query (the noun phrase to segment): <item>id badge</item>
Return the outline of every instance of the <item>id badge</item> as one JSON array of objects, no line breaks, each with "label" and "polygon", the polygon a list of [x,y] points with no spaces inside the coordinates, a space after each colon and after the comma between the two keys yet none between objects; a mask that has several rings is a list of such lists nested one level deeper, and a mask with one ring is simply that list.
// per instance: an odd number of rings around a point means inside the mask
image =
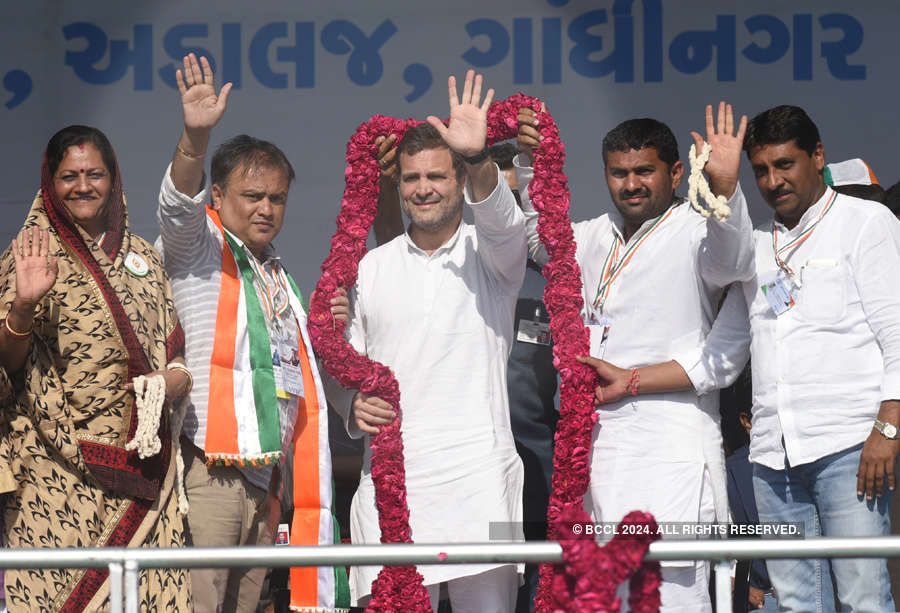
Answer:
[{"label": "id badge", "polygon": [[590,356],[600,359],[603,359],[612,324],[608,318],[602,317],[598,320],[592,318],[592,323],[588,325],[590,340]]},{"label": "id badge", "polygon": [[775,315],[779,316],[794,307],[796,304],[793,294],[796,290],[794,282],[786,275],[780,272],[773,281],[764,283],[761,287],[762,291]]},{"label": "id badge", "polygon": [[289,524],[285,523],[279,523],[276,534],[276,539],[274,545],[279,546],[286,545],[290,545],[290,528]]},{"label": "id badge", "polygon": [[549,323],[525,319],[520,319],[519,322],[516,340],[522,342],[540,345],[550,345],[551,339]]},{"label": "id badge", "polygon": [[304,391],[299,351],[297,347],[288,342],[282,341],[278,343],[278,350],[273,357],[273,370],[279,397],[287,397],[287,395],[302,396]]}]

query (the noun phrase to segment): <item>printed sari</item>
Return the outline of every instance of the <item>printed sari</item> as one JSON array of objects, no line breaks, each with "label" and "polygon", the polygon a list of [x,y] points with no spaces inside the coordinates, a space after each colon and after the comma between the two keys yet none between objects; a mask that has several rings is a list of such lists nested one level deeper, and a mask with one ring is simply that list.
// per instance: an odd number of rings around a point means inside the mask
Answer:
[{"label": "printed sari", "polygon": [[[15,401],[4,403],[0,436],[0,468],[7,468],[13,480],[0,478],[0,491],[6,491],[4,511],[4,542],[11,548],[104,547],[183,547],[183,527],[175,491],[175,447],[168,410],[164,410],[158,433],[163,447],[157,455],[142,460],[124,447],[138,425],[133,393],[125,387],[134,377],[164,368],[174,357],[183,355],[184,336],[176,316],[169,283],[157,252],[147,241],[130,234],[119,169],[110,169],[114,177],[103,241],[96,242],[71,220],[53,194],[51,178],[45,160],[40,191],[34,201],[24,227],[50,228],[50,253],[60,264],[56,283],[37,307],[30,351],[20,372],[10,374],[15,395]],[[93,611],[109,609],[109,585],[107,569],[9,570],[4,578],[9,611]],[[141,611],[191,611],[189,573],[180,569],[149,569],[140,571]],[[15,264],[10,248],[0,256],[0,319],[6,316],[15,295]]]}]

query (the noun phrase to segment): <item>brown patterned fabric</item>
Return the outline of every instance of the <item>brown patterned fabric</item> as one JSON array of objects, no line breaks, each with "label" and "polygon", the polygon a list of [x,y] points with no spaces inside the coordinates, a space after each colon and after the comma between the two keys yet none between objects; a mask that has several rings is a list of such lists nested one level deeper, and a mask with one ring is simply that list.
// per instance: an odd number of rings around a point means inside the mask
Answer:
[{"label": "brown patterned fabric", "polygon": [[[175,465],[169,422],[165,409],[159,434],[164,448],[157,456],[143,460],[123,449],[137,425],[133,395],[124,386],[135,376],[164,368],[174,356],[183,354],[183,333],[178,323],[168,281],[158,254],[148,242],[129,233],[121,190],[114,191],[105,250],[65,217],[45,189],[35,199],[24,227],[50,228],[50,253],[59,261],[58,279],[36,310],[32,348],[20,373],[10,373],[16,399],[11,407],[6,401],[0,423],[0,488],[2,492],[4,470],[13,476],[12,490],[4,497],[4,539],[9,547],[183,547],[183,525],[174,491]],[[107,570],[8,570],[5,580],[9,611],[96,611],[109,609],[109,586]],[[191,611],[189,578],[187,571],[160,569],[140,572],[141,611]],[[15,265],[9,248],[0,258],[0,320],[8,313],[15,294]],[[146,277],[135,276],[123,264],[128,253],[135,252],[150,265]]]}]

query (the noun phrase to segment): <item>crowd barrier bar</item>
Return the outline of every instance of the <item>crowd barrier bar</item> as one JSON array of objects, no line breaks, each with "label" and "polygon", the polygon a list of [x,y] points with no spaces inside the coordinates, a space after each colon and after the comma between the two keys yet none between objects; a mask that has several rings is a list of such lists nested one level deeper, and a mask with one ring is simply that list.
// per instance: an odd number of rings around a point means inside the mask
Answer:
[{"label": "crowd barrier bar", "polygon": [[[124,596],[124,613],[139,613],[138,568],[200,568],[377,565],[545,562],[558,562],[563,559],[559,543],[534,541],[517,543],[352,545],[255,547],[197,547],[178,549],[122,548],[0,549],[0,568],[37,569],[60,568],[109,568],[111,613],[122,613]],[[669,540],[652,542],[647,560],[709,560],[714,562],[718,613],[731,613],[731,561],[736,559],[807,558],[863,558],[900,557],[900,536],[892,537],[875,537],[788,539]]]}]

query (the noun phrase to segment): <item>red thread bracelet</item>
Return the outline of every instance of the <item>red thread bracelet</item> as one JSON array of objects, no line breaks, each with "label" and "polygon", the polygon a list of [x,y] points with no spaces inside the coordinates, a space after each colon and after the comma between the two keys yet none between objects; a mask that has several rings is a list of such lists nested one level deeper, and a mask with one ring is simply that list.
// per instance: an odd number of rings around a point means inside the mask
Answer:
[{"label": "red thread bracelet", "polygon": [[639,388],[640,378],[637,367],[632,370],[631,376],[628,383],[626,387],[630,392],[632,396],[637,396]]}]

